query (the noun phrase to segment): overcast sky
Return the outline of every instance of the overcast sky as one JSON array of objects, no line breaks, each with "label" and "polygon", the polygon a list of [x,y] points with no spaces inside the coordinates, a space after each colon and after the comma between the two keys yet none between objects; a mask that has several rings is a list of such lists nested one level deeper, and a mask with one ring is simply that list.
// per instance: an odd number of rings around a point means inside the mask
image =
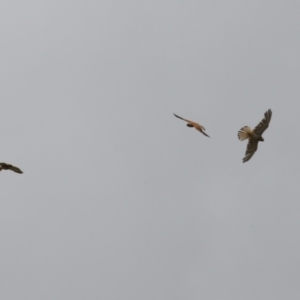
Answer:
[{"label": "overcast sky", "polygon": [[[7,300],[63,300],[67,299],[140,300],[199,300],[265,300],[300,299],[300,198],[299,118],[300,100],[300,1],[174,1],[115,1],[0,1],[1,66],[0,70],[1,98],[1,161],[14,164],[24,171],[23,175],[8,171],[1,172],[0,247],[0,297]],[[255,128],[269,108],[273,111],[270,127],[264,134],[265,141],[250,161],[242,164],[247,142],[238,141],[237,132],[244,124]],[[200,123],[205,127],[210,139],[174,117],[173,113]]]}]

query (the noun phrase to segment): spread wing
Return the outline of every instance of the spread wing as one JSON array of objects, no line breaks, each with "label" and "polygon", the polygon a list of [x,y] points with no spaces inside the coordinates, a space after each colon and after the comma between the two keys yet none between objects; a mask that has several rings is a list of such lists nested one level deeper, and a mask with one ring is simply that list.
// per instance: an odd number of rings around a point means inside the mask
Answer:
[{"label": "spread wing", "polygon": [[22,174],[23,173],[18,167],[12,166],[11,165],[10,170],[11,170],[17,173]]},{"label": "spread wing", "polygon": [[268,128],[272,115],[272,112],[270,108],[264,115],[264,119],[255,127],[253,131],[258,135],[262,135],[264,131]]},{"label": "spread wing", "polygon": [[196,129],[202,133],[204,135],[208,137],[211,137],[207,134],[202,130],[200,130],[196,128]]},{"label": "spread wing", "polygon": [[258,146],[258,140],[254,139],[249,139],[249,140],[246,151],[245,156],[243,159],[243,162],[245,162],[249,161],[257,150]]},{"label": "spread wing", "polygon": [[0,172],[2,169],[7,170],[11,170],[17,173],[21,174],[23,173],[19,168],[14,166],[10,164],[4,163],[0,163]]},{"label": "spread wing", "polygon": [[175,114],[174,115],[174,116],[189,123],[194,123],[192,121],[185,119]]}]

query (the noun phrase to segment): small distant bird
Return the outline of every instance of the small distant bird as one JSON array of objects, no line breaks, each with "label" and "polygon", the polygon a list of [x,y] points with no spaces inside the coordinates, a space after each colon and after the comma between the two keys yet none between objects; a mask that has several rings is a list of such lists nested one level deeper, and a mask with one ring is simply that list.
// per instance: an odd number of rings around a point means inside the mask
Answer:
[{"label": "small distant bird", "polygon": [[21,174],[23,173],[18,167],[12,166],[14,165],[4,163],[0,163],[0,172],[3,168],[3,170],[11,170],[17,173]]},{"label": "small distant bird", "polygon": [[268,128],[272,115],[272,112],[270,108],[269,110],[265,112],[264,117],[260,123],[252,130],[249,126],[245,126],[240,129],[238,133],[238,139],[242,141],[246,139],[250,139],[249,140],[246,151],[245,156],[243,159],[243,162],[246,162],[250,160],[256,151],[258,147],[258,142],[260,141],[264,141],[264,139],[262,136],[263,132]]},{"label": "small distant bird", "polygon": [[189,127],[193,127],[197,130],[201,132],[203,134],[208,137],[211,137],[204,132],[205,130],[205,128],[201,125],[192,121],[185,119],[175,114],[173,115],[176,116],[176,117],[185,121],[189,124],[186,125]]}]

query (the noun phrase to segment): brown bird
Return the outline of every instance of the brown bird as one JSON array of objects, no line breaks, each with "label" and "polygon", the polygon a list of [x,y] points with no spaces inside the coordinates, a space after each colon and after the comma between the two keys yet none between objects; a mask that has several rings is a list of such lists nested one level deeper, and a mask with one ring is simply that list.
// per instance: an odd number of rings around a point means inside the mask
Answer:
[{"label": "brown bird", "polygon": [[189,127],[193,127],[197,130],[201,132],[203,134],[208,137],[211,137],[204,132],[205,130],[205,128],[201,125],[192,121],[185,119],[175,114],[173,115],[180,119],[185,121],[189,124],[186,125]]},{"label": "brown bird", "polygon": [[272,115],[272,112],[270,108],[264,115],[264,119],[252,130],[249,126],[246,126],[242,127],[238,133],[238,136],[239,140],[244,141],[242,140],[248,139],[249,140],[246,151],[245,156],[242,161],[245,162],[249,161],[257,150],[259,141],[264,141],[264,139],[262,136],[263,132],[268,128]]},{"label": "brown bird", "polygon": [[21,174],[23,173],[18,167],[12,166],[14,165],[4,163],[0,163],[0,172],[3,168],[3,170],[11,170],[17,173]]}]

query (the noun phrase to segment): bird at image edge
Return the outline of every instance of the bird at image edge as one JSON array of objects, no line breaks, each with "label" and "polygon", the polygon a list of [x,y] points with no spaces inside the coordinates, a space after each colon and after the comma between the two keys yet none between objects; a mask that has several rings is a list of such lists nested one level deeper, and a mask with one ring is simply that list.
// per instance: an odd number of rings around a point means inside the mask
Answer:
[{"label": "bird at image edge", "polygon": [[4,163],[0,163],[0,171],[5,170],[11,170],[17,173],[21,174],[23,173],[19,168],[14,166],[10,164]]}]

